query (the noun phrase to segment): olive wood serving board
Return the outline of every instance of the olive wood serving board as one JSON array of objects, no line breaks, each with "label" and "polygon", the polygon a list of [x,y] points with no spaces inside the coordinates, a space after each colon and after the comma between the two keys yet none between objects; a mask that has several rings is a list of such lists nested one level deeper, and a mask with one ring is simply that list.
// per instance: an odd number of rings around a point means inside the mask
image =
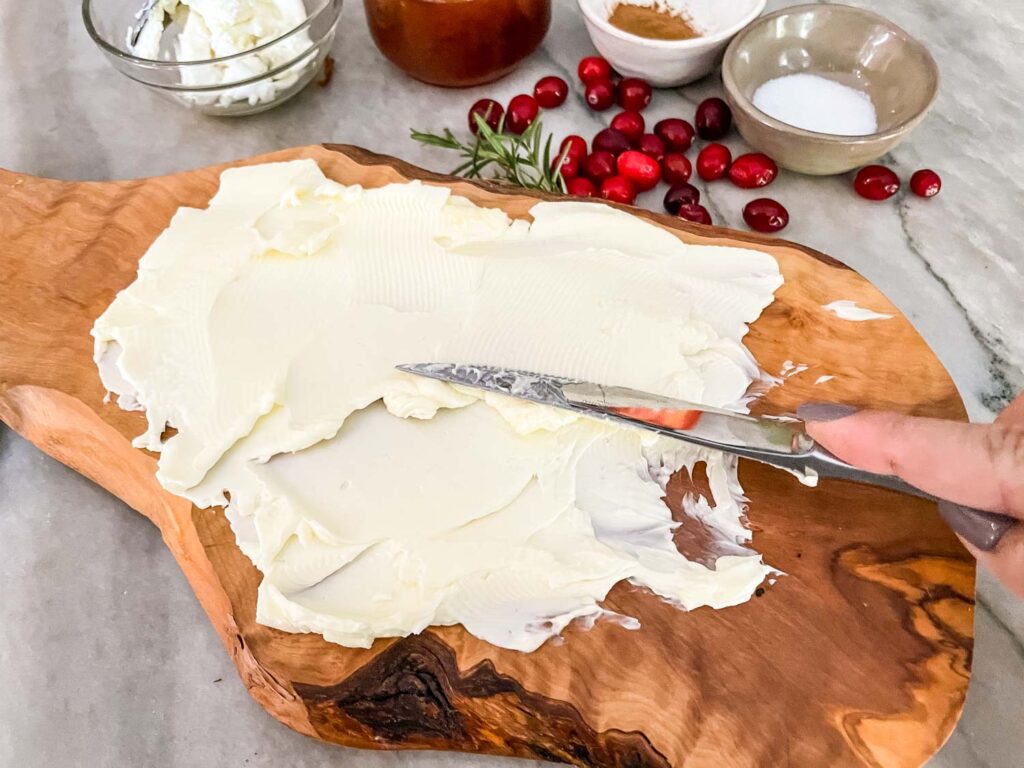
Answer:
[{"label": "olive wood serving board", "polygon": [[[406,639],[377,641],[368,651],[332,645],[318,635],[289,634],[256,624],[254,616],[259,573],[239,550],[221,510],[200,510],[163,490],[155,480],[156,456],[130,447],[130,439],[143,431],[144,418],[107,402],[92,357],[92,322],[135,276],[138,260],[180,206],[204,207],[217,188],[219,171],[232,165],[311,157],[337,182],[374,186],[411,179],[446,185],[475,202],[522,218],[541,195],[440,176],[356,147],[329,145],[305,147],[163,177],[113,182],[60,182],[0,170],[0,419],[46,452],[109,490],[157,525],[252,695],[271,715],[297,731],[328,742],[360,748],[453,750],[537,758],[586,766],[920,766],[943,744],[959,716],[969,679],[973,640],[974,563],[926,501],[834,480],[809,490],[781,471],[741,461],[755,546],[784,575],[744,605],[722,610],[680,611],[641,589],[620,583],[609,596],[608,607],[641,620],[638,632],[603,622],[588,631],[570,626],[564,639],[527,654],[496,648],[456,627],[434,628]],[[769,392],[760,403],[764,409],[789,410],[805,400],[831,400],[962,420],[966,413],[950,377],[905,317],[869,282],[839,262],[801,246],[766,237],[689,223],[639,211],[686,242],[744,246],[767,252],[778,260],[786,281],[745,340],[764,370],[777,374],[787,360],[810,367]],[[845,322],[820,307],[839,298],[896,316],[886,321]],[[680,474],[670,484],[669,503],[678,515],[680,495],[705,480]],[[679,533],[681,546],[701,533],[690,522]]]}]

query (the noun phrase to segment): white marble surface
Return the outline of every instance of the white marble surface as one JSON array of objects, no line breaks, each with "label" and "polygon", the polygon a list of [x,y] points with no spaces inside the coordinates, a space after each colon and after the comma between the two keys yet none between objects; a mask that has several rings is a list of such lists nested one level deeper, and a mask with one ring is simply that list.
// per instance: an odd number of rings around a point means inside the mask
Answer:
[{"label": "white marble surface", "polygon": [[[379,767],[497,766],[501,760],[452,755],[363,753],[331,748],[294,734],[267,717],[246,693],[156,529],[117,501],[0,427],[0,759],[0,765],[317,766],[342,763]],[[906,197],[897,204],[872,204],[852,196],[847,178],[812,179],[784,173],[771,192],[788,206],[793,220],[785,235],[845,260],[882,288],[912,320],[953,375],[975,419],[989,418],[1024,382],[1024,259],[1015,230],[1024,202],[1024,111],[1016,73],[1024,70],[1024,23],[1017,0],[908,0],[902,3],[856,0],[890,17],[929,45],[943,72],[943,88],[933,113],[889,160],[905,177],[918,166],[935,167],[945,178],[941,196],[928,202]],[[505,101],[550,71],[567,76],[591,48],[573,2],[556,0],[555,22],[543,48],[519,71],[500,83],[464,92],[431,88],[411,81],[384,61],[368,37],[360,3],[353,0],[344,10],[333,54],[338,64],[329,88],[312,87],[286,106],[263,115],[235,120],[201,117],[160,99],[115,73],[87,38],[75,0],[0,5],[0,167],[66,179],[99,179],[159,174],[300,144],[334,141],[358,144],[442,171],[452,163],[441,151],[424,149],[408,140],[408,128],[462,127],[467,106],[482,94]],[[983,575],[980,582],[974,679],[963,718],[954,736],[930,765],[943,768],[1014,768],[1024,761],[1024,606]],[[721,90],[716,77],[683,90],[658,92],[647,116],[691,115],[696,101]],[[588,114],[575,95],[565,107],[544,117],[548,128],[592,134],[607,117]],[[741,228],[742,191],[719,183],[707,195],[716,221]]]}]

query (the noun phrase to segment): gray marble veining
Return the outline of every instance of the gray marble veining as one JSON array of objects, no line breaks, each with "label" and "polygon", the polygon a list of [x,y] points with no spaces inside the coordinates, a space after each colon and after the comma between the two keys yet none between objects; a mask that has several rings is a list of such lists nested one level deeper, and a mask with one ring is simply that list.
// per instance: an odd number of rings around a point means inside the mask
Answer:
[{"label": "gray marble veining", "polygon": [[[275,723],[249,698],[158,533],[147,521],[4,428],[0,430],[0,692],[0,765],[322,766],[347,762],[363,766],[431,768],[527,764],[472,756],[356,752],[320,745]],[[1015,230],[1024,206],[1024,101],[1014,79],[1024,66],[1024,21],[1017,0],[978,2],[855,0],[892,18],[930,47],[942,70],[943,89],[932,114],[887,160],[905,177],[919,166],[935,167],[944,177],[939,198],[873,205],[852,195],[847,178],[816,179],[784,173],[771,190],[792,212],[786,236],[842,258],[883,289],[910,318],[952,373],[974,418],[987,419],[1024,385],[1024,259]],[[442,151],[419,146],[408,138],[408,128],[461,130],[468,104],[486,94],[504,101],[550,71],[574,80],[575,62],[592,50],[574,3],[557,0],[554,24],[543,48],[519,71],[497,84],[462,91],[430,88],[410,80],[388,64],[371,44],[358,0],[346,5],[333,54],[338,65],[328,88],[312,86],[289,104],[266,114],[234,120],[196,116],[125,80],[108,66],[83,29],[77,2],[0,3],[0,167],[71,180],[134,177],[170,172],[295,145],[331,141],[359,144],[443,172],[453,163]],[[934,768],[1014,768],[1024,756],[1024,606],[983,575],[980,583],[974,675],[963,719],[949,743],[931,763]],[[647,118],[691,114],[696,102],[721,90],[715,77],[682,90],[658,92]],[[574,96],[566,106],[543,117],[554,132],[593,134],[608,116],[589,114]],[[743,192],[721,183],[707,189],[715,221],[740,228]],[[657,192],[642,201],[657,208]]]}]

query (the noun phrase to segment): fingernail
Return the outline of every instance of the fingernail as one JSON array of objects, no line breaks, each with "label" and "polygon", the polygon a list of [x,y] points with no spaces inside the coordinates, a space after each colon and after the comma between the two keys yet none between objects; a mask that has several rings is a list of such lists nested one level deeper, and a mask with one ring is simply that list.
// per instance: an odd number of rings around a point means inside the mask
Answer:
[{"label": "fingernail", "polygon": [[1007,516],[966,507],[945,500],[938,502],[938,511],[952,530],[978,549],[987,552],[995,548],[1003,536],[1017,521]]},{"label": "fingernail", "polygon": [[831,421],[840,419],[857,413],[858,409],[850,405],[830,403],[812,402],[800,405],[797,410],[797,416],[804,421]]}]

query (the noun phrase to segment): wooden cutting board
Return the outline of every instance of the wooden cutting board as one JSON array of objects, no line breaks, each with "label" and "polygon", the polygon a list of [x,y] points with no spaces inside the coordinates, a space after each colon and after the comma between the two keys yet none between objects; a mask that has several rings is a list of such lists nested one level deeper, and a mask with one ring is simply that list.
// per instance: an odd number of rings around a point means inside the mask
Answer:
[{"label": "wooden cutting board", "polygon": [[[43,450],[95,481],[155,522],[256,700],[287,726],[325,741],[362,748],[441,749],[523,756],[590,766],[918,766],[943,744],[959,716],[969,678],[973,640],[974,564],[927,501],[836,481],[809,490],[776,470],[743,461],[740,476],[749,497],[755,547],[786,575],[743,606],[683,612],[632,586],[618,585],[607,600],[612,609],[641,618],[639,632],[601,623],[589,632],[575,629],[530,655],[491,647],[458,627],[436,628],[403,640],[379,641],[369,650],[345,649],[314,635],[287,634],[254,623],[258,572],[238,549],[221,510],[200,510],[160,489],[154,477],[156,457],[129,446],[145,419],[108,404],[91,358],[91,323],[135,276],[137,261],[180,205],[204,207],[227,166],[312,156],[338,182],[371,186],[416,178],[446,186],[478,203],[522,217],[539,197],[444,177],[354,147],[311,146],[160,178],[98,183],[60,182],[0,171],[0,418]],[[805,248],[758,235],[700,226],[639,212],[687,242],[754,247],[777,258],[786,281],[745,341],[765,370],[776,374],[787,360],[810,367],[767,394],[764,409],[791,409],[807,399],[840,401],[962,420],[966,413],[949,376],[910,324],[876,288],[837,261]],[[877,322],[844,322],[820,307],[834,299],[848,299],[897,317]],[[680,494],[700,480],[678,476],[670,487],[670,504],[678,511]],[[682,528],[681,543],[700,535],[689,523]]]}]

